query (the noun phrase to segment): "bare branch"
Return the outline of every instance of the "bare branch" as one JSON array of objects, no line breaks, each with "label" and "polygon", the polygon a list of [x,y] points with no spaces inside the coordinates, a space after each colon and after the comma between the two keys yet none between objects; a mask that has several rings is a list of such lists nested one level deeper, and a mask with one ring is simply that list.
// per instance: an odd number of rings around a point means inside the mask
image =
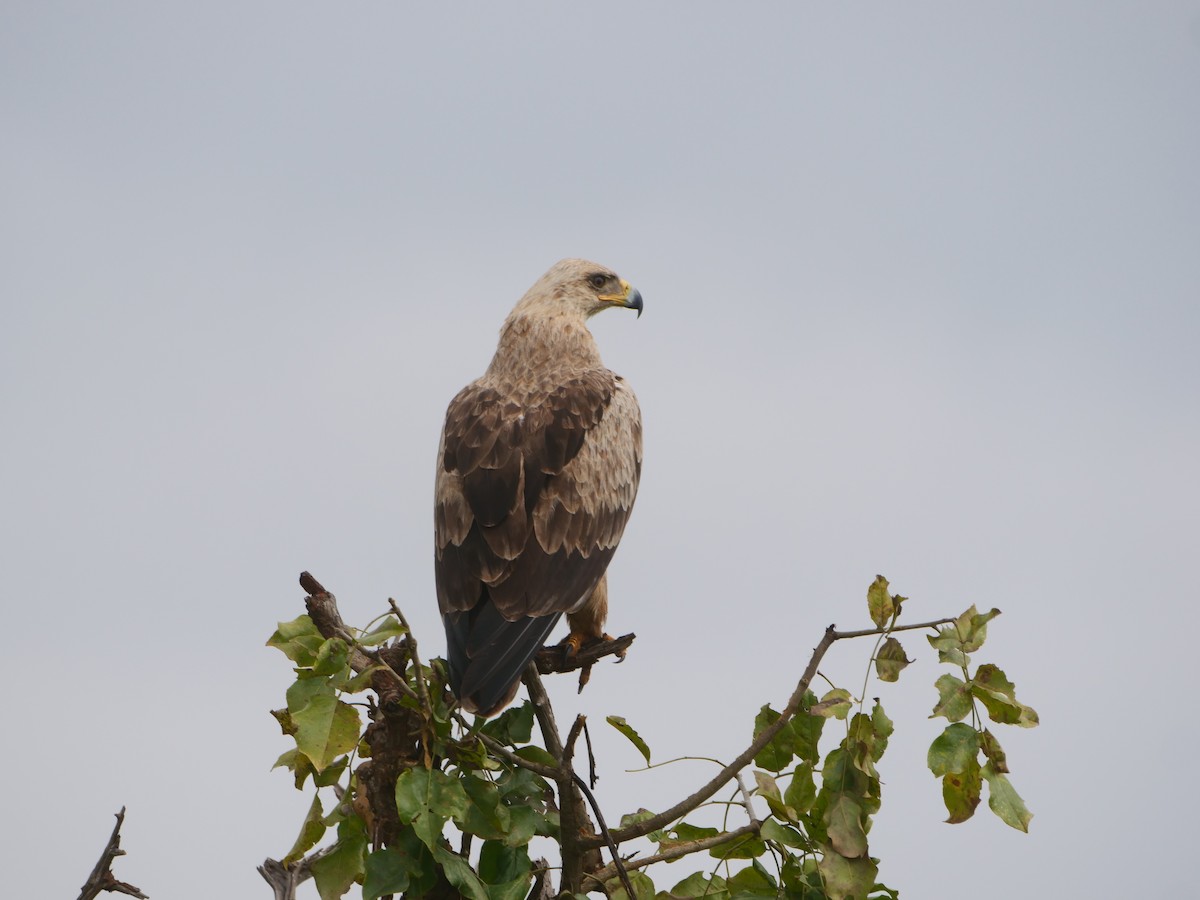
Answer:
[{"label": "bare branch", "polygon": [[899,626],[895,626],[844,632],[840,631],[835,631],[835,640],[849,639],[868,636],[873,636],[898,632],[934,628],[941,625],[955,622],[956,618],[950,617],[926,622]]},{"label": "bare branch", "polygon": [[125,813],[125,806],[116,815],[116,823],[108,841],[99,859],[81,890],[79,900],[92,900],[103,891],[121,893],[144,900],[148,900],[148,896],[134,886],[116,879],[111,870],[112,864],[116,857],[125,855],[125,851],[120,849],[120,833]]},{"label": "bare branch", "polygon": [[256,869],[272,888],[275,900],[295,900],[297,887],[312,877],[312,865],[320,859],[332,852],[338,846],[334,844],[313,852],[295,863],[286,865],[279,861],[269,858]]}]

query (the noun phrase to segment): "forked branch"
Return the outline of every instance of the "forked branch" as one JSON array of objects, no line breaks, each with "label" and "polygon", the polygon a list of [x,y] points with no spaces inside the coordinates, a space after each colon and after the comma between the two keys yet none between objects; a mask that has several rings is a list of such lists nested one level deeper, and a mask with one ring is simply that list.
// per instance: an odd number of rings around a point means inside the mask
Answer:
[{"label": "forked branch", "polygon": [[120,833],[125,813],[125,806],[116,815],[116,823],[104,850],[81,891],[78,900],[92,900],[103,891],[120,893],[145,900],[149,899],[139,888],[115,878],[111,870],[112,864],[116,857],[125,855],[125,851],[120,848]]}]

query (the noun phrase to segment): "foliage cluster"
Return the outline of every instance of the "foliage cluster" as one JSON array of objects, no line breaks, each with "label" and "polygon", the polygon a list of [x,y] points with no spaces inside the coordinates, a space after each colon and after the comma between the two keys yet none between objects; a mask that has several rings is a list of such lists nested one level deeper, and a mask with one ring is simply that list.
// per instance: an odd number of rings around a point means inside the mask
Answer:
[{"label": "foliage cluster", "polygon": [[[629,887],[639,900],[704,897],[720,900],[787,896],[810,900],[897,897],[897,892],[877,882],[878,860],[869,853],[868,836],[882,798],[878,766],[895,727],[878,700],[866,707],[866,681],[858,697],[840,687],[819,697],[807,688],[822,654],[839,638],[876,636],[870,669],[881,681],[896,681],[910,661],[894,632],[937,626],[927,640],[954,673],[939,676],[933,715],[949,723],[928,749],[928,767],[941,782],[949,823],[963,822],[974,813],[986,782],[991,810],[1010,826],[1026,831],[1031,815],[1009,781],[1006,756],[987,722],[1030,727],[1037,724],[1036,712],[1016,699],[1013,683],[995,664],[971,665],[998,610],[981,613],[973,606],[956,618],[915,626],[896,625],[906,598],[890,593],[887,581],[878,576],[867,591],[868,610],[876,627],[859,632],[828,631],[790,702],[780,711],[765,704],[757,714],[746,767],[738,766],[682,802],[683,811],[664,823],[647,809],[626,815],[612,831],[588,817],[571,762],[577,726],[564,745],[549,710],[529,701],[489,721],[466,722],[453,705],[442,660],[422,665],[413,637],[397,609],[360,633],[317,623],[308,614],[281,624],[269,641],[293,662],[296,679],[287,691],[287,705],[272,713],[295,743],[275,764],[292,771],[296,789],[312,791],[312,803],[284,865],[309,864],[322,900],[343,897],[357,881],[366,900],[392,895],[507,900],[599,891],[625,900]],[[689,823],[685,818],[728,784],[734,787],[727,810],[745,816],[744,824],[719,828]],[[715,862],[662,891],[647,870],[658,863],[705,852]],[[598,852],[645,835],[654,845],[651,854],[603,863]],[[563,883],[554,889],[552,866],[529,851],[537,835],[558,843]],[[650,747],[626,720],[612,715],[607,721],[630,740],[650,763]],[[329,829],[336,829],[336,841],[314,852]],[[765,802],[768,814],[761,818],[750,796]],[[393,731],[385,741],[381,729],[390,717]],[[371,723],[364,729],[361,708],[365,706]],[[367,691],[365,703],[349,699]],[[391,772],[378,790],[381,771]]]}]

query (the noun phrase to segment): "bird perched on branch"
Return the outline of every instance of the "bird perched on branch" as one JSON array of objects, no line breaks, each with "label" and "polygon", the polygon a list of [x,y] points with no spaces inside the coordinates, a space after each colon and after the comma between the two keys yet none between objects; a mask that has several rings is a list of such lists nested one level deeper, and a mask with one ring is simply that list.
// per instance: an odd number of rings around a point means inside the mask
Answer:
[{"label": "bird perched on branch", "polygon": [[603,364],[586,320],[600,311],[616,307],[643,311],[641,294],[606,267],[576,258],[557,262],[517,303],[501,328],[497,350],[485,374],[459,392],[449,405],[439,449],[435,493],[435,570],[437,594],[447,634],[450,686],[466,710],[490,717],[513,700],[523,671],[565,611],[570,625],[567,653],[602,637],[607,610],[606,570],[622,535],[637,493],[642,461],[641,415],[633,390]]}]

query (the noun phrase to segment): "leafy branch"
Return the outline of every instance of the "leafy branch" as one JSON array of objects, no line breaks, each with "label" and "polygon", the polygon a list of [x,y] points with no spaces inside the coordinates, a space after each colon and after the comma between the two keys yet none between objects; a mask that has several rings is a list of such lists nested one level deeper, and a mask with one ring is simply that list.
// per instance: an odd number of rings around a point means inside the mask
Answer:
[{"label": "leafy branch", "polygon": [[[878,700],[866,710],[866,681],[858,698],[833,684],[820,699],[809,689],[827,652],[839,641],[875,636],[871,660],[880,681],[895,682],[909,662],[896,634],[923,629],[941,659],[962,674],[939,677],[934,712],[951,722],[930,748],[929,767],[941,780],[951,823],[970,817],[986,781],[991,808],[1006,822],[1025,831],[1030,816],[1008,780],[1007,760],[992,732],[978,727],[984,713],[994,722],[1032,727],[1037,713],[1017,701],[1012,684],[996,665],[969,666],[998,610],[898,625],[905,598],[890,593],[886,579],[876,578],[866,593],[873,629],[826,629],[782,710],[761,707],[748,746],[698,789],[666,810],[627,815],[611,830],[588,782],[575,771],[576,748],[582,736],[591,752],[585,717],[576,716],[564,739],[539,673],[581,669],[581,685],[597,658],[625,652],[633,635],[604,643],[585,658],[567,660],[559,650],[546,649],[523,675],[529,700],[488,721],[464,719],[447,687],[443,661],[423,662],[407,621],[396,604],[366,632],[345,626],[332,595],[305,573],[307,615],[281,625],[268,642],[291,658],[297,678],[287,693],[287,706],[272,713],[296,745],[276,762],[292,772],[298,789],[313,785],[313,802],[291,851],[280,861],[268,860],[263,870],[281,899],[310,873],[323,900],[341,897],[358,881],[367,900],[388,896],[514,900],[553,895],[547,862],[530,858],[529,841],[540,835],[559,845],[559,892],[602,891],[617,898],[648,900],[656,893],[648,868],[705,851],[718,862],[712,872],[691,874],[670,891],[670,897],[765,898],[785,894],[816,899],[896,897],[895,892],[876,882],[878,860],[868,853],[867,833],[882,800],[878,764],[894,727]],[[717,803],[713,796],[732,783],[734,790],[721,829],[691,824],[684,817]],[[652,769],[650,746],[625,718],[608,716],[608,722],[632,742]],[[845,736],[822,757],[820,749],[824,723],[830,718],[845,721]],[[658,846],[649,855],[622,853],[622,845],[645,837]],[[357,708],[343,697],[369,690],[365,730]],[[732,827],[727,818],[740,807],[749,821]],[[329,828],[338,832],[334,843],[314,851]],[[755,813],[752,793],[767,803],[767,817]]]}]

